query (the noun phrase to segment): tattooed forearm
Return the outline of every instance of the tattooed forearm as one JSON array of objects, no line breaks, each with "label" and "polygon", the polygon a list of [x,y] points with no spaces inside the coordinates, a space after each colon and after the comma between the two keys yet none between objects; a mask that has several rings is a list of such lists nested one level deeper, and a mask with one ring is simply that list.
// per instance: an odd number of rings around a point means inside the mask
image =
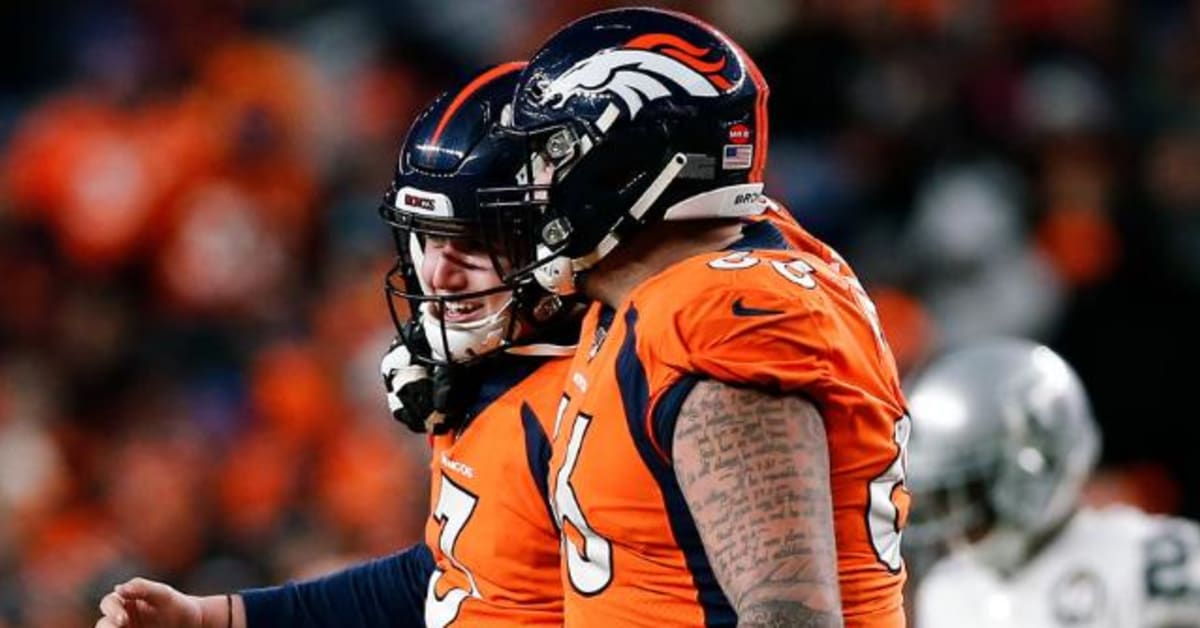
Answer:
[{"label": "tattooed forearm", "polygon": [[675,472],[718,581],[738,613],[740,625],[767,626],[841,626],[827,443],[821,417],[811,403],[795,396],[774,396],[758,391],[737,388],[707,380],[696,385],[680,410],[673,442]]},{"label": "tattooed forearm", "polygon": [[752,605],[738,610],[738,627],[769,628],[822,628],[841,625],[841,619],[838,614],[825,611],[818,611],[810,608],[799,602],[765,602]]}]

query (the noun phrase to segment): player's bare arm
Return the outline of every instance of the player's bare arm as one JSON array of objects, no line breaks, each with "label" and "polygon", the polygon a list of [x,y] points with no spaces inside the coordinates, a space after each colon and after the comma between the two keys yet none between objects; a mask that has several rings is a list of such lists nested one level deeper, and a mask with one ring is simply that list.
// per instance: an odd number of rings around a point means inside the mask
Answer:
[{"label": "player's bare arm", "polygon": [[739,626],[842,626],[825,430],[820,414],[810,402],[795,396],[778,396],[712,381],[697,383],[680,410],[673,442],[673,461],[680,486],[698,529],[716,577],[739,617]]}]

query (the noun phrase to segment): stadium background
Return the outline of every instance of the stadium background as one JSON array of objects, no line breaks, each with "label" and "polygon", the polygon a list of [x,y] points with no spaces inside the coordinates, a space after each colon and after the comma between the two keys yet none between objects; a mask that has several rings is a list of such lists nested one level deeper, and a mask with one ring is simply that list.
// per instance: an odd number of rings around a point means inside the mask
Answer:
[{"label": "stadium background", "polygon": [[[545,36],[572,18],[614,2],[536,0],[315,0],[111,1],[5,2],[0,9],[0,464],[0,626],[91,626],[100,594],[130,574],[161,577],[189,592],[215,592],[315,574],[360,557],[388,552],[419,539],[426,506],[424,443],[389,420],[378,383],[377,360],[392,333],[380,287],[391,245],[375,211],[411,115],[442,88],[481,65],[527,56]],[[1188,424],[1196,419],[1200,308],[1200,4],[1174,1],[986,0],[713,0],[662,4],[699,14],[726,30],[757,59],[772,87],[769,192],[853,262],[875,297],[901,366],[908,372],[947,344],[1002,332],[1045,340],[1075,364],[1091,392],[1106,440],[1103,468],[1087,494],[1091,502],[1131,501],[1153,511],[1200,515],[1200,483]]]}]

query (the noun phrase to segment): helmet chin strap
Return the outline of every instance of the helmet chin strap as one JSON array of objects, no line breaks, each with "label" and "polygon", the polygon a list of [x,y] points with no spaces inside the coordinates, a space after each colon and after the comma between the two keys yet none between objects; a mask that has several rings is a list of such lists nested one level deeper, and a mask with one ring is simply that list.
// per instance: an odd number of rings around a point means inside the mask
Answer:
[{"label": "helmet chin strap", "polygon": [[503,343],[511,318],[511,298],[496,312],[479,319],[462,323],[444,322],[429,302],[422,304],[421,323],[430,346],[431,354],[435,360],[447,362],[457,362],[467,360],[497,349]]}]

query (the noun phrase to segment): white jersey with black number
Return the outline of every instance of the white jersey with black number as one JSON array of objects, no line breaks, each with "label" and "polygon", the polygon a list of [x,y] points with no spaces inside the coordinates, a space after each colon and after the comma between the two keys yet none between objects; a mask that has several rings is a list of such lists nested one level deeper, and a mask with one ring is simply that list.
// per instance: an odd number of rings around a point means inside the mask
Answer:
[{"label": "white jersey with black number", "polygon": [[936,564],[918,587],[916,595],[916,628],[1053,628],[1200,627],[1200,526],[1185,520],[1149,515],[1125,506],[1100,510],[1082,509],[1059,535],[1012,577],[1005,578],[967,551],[953,554]]}]

